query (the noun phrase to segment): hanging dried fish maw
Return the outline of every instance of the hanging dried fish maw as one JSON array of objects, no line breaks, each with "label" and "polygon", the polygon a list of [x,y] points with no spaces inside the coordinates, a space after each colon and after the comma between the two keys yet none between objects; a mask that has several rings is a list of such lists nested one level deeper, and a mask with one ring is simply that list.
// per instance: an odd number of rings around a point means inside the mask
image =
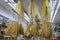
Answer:
[{"label": "hanging dried fish maw", "polygon": [[25,34],[24,33],[24,29],[21,23],[18,27],[19,31],[17,32],[21,35]]},{"label": "hanging dried fish maw", "polygon": [[48,9],[47,8],[48,14],[48,19],[50,22],[51,12],[50,7],[51,6],[47,5]]},{"label": "hanging dried fish maw", "polygon": [[45,0],[42,5],[42,10],[41,8],[42,12],[41,10],[41,16],[43,20],[48,19],[50,22],[50,6],[48,2],[48,0]]},{"label": "hanging dried fish maw", "polygon": [[16,37],[17,33],[16,31],[16,27],[14,25],[13,27],[13,22],[12,25],[11,23],[9,27],[5,29],[5,32],[7,35],[11,35],[12,37]]},{"label": "hanging dried fish maw", "polygon": [[51,37],[52,35],[52,30],[53,32],[51,25],[51,23],[49,22],[45,22],[42,24],[42,28],[43,34],[45,37]]},{"label": "hanging dried fish maw", "polygon": [[31,0],[29,7],[28,12],[29,17],[35,17],[37,13],[36,10],[36,2],[35,4],[34,0]]},{"label": "hanging dried fish maw", "polygon": [[22,0],[18,1],[18,3],[16,5],[16,11],[17,11],[23,20],[24,17],[24,6],[22,2]]},{"label": "hanging dried fish maw", "polygon": [[28,25],[27,29],[25,33],[25,37],[29,38],[38,36],[36,34],[36,27],[32,24],[28,24]]},{"label": "hanging dried fish maw", "polygon": [[5,28],[5,33],[13,37],[17,37],[18,35],[22,35],[24,32],[22,25],[21,25],[17,22],[13,21],[13,23],[11,23],[9,27],[6,29]]},{"label": "hanging dried fish maw", "polygon": [[8,36],[11,28],[12,28],[10,24],[9,25],[7,25],[11,27],[7,27],[5,30],[5,32]]}]

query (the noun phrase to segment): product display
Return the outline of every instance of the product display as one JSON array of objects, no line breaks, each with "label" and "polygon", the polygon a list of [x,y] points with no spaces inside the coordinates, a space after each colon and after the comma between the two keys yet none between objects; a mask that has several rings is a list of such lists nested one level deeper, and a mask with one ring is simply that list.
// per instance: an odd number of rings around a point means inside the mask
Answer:
[{"label": "product display", "polygon": [[50,5],[47,0],[45,0],[42,5],[41,14],[42,20],[48,19],[46,20],[50,21],[50,13],[51,15],[50,10]]},{"label": "product display", "polygon": [[42,22],[42,26],[41,26],[43,33],[42,33],[45,38],[51,38],[53,32],[51,31],[53,31],[52,28],[50,21],[50,14],[51,16],[50,10],[50,6],[48,1],[46,0],[45,0],[42,5],[41,16],[43,21]]},{"label": "product display", "polygon": [[22,26],[23,25],[21,25],[17,22],[13,21],[9,26],[9,27],[5,29],[5,33],[8,35],[11,35],[13,37],[18,37],[16,36],[20,35],[24,34],[24,30]]},{"label": "product display", "polygon": [[36,33],[36,27],[32,24],[28,24],[27,30],[26,31],[25,36],[28,38],[36,37],[37,36]]},{"label": "product display", "polygon": [[36,6],[36,4],[34,0],[29,0],[31,1],[29,7],[28,12],[29,18],[30,16],[30,21],[34,21],[35,17],[37,13]]},{"label": "product display", "polygon": [[60,18],[59,15],[60,17],[59,8],[60,10],[59,4],[60,0],[0,0],[0,40],[55,40],[59,38],[60,38]]},{"label": "product display", "polygon": [[22,0],[19,0],[17,4],[16,5],[16,10],[19,14],[22,20],[24,17],[24,6],[22,2]]},{"label": "product display", "polygon": [[51,27],[51,23],[49,22],[45,22],[42,24],[42,28],[43,34],[45,37],[51,37],[52,35],[52,31],[53,31]]}]

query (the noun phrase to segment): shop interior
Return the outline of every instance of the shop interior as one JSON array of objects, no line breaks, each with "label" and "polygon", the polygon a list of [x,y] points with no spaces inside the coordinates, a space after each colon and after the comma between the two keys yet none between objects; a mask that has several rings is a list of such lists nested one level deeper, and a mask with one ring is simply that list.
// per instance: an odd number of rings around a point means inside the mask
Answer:
[{"label": "shop interior", "polygon": [[60,0],[0,0],[0,40],[60,40]]}]

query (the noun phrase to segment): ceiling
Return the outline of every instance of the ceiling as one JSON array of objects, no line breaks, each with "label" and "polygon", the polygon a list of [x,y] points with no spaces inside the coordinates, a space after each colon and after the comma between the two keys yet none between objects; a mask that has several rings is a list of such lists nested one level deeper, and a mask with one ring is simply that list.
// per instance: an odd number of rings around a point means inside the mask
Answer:
[{"label": "ceiling", "polygon": [[59,8],[54,21],[55,24],[60,23],[60,6]]},{"label": "ceiling", "polygon": [[59,23],[60,25],[60,0],[56,1],[58,2],[55,9],[54,14],[52,18],[52,23],[56,24],[55,25]]}]

